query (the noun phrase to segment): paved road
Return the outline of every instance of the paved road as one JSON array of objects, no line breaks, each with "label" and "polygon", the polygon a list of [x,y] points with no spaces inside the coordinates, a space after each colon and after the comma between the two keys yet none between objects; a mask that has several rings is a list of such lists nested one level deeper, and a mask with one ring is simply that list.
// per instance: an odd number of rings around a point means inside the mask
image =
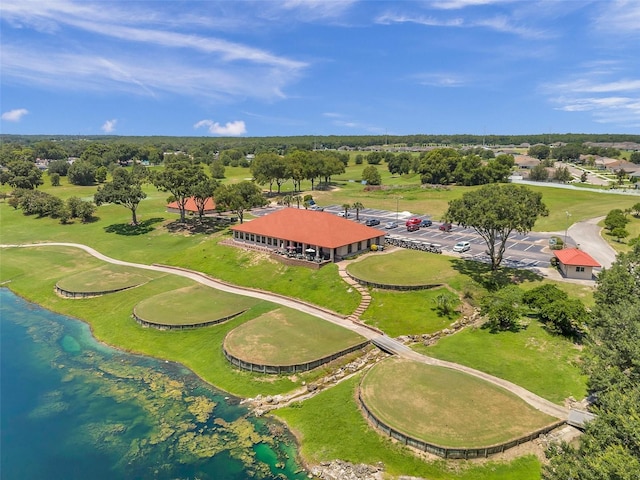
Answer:
[{"label": "paved road", "polygon": [[581,249],[587,252],[605,268],[610,268],[611,264],[615,261],[616,253],[614,249],[602,238],[601,234],[602,228],[596,224],[606,217],[599,217],[585,221],[574,223],[568,230],[568,234]]},{"label": "paved road", "polygon": [[148,265],[118,260],[107,256],[88,246],[80,244],[59,242],[47,242],[49,243],[14,245],[0,245],[1,248],[46,247],[50,246],[79,248],[99,259],[108,263],[173,274],[188,278],[201,284],[227,292],[261,299],[292,308],[331,322],[358,333],[386,351],[408,359],[431,365],[454,369],[478,377],[503,388],[513,393],[535,408],[542,412],[560,419],[567,419],[569,410],[553,403],[513,383],[463,365],[439,360],[417,353],[402,343],[385,335],[380,334],[360,324],[356,323],[336,314],[312,305],[280,295],[254,289],[239,287],[209,277],[201,273],[181,268],[159,265]]}]

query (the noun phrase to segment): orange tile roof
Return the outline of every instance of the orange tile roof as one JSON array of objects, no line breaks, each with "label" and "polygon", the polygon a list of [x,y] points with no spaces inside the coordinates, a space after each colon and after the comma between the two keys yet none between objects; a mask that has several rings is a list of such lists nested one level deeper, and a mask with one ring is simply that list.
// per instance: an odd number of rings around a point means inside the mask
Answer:
[{"label": "orange tile roof", "polygon": [[601,267],[601,265],[587,253],[576,248],[566,249],[558,250],[554,251],[554,255],[565,265],[580,266]]},{"label": "orange tile roof", "polygon": [[[185,207],[185,211],[190,212],[199,212],[193,197],[188,197]],[[215,204],[212,198],[210,197],[206,199],[204,206],[204,210],[207,211],[211,210],[215,210]],[[179,210],[178,202],[176,201],[168,204],[167,207],[168,208]]]},{"label": "orange tile roof", "polygon": [[231,230],[277,238],[327,248],[336,248],[346,245],[384,236],[384,232],[337,216],[333,214],[324,212],[293,208],[286,208],[233,227]]}]

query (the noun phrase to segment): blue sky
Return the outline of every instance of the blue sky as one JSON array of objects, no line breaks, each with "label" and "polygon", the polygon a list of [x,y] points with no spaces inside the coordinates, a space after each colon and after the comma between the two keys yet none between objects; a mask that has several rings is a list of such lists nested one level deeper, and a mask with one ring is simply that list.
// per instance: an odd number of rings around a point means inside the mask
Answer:
[{"label": "blue sky", "polygon": [[357,1],[353,0],[216,1],[4,0],[0,3],[1,53],[1,133],[39,134],[220,136],[437,134],[640,133],[640,0],[514,0]]}]

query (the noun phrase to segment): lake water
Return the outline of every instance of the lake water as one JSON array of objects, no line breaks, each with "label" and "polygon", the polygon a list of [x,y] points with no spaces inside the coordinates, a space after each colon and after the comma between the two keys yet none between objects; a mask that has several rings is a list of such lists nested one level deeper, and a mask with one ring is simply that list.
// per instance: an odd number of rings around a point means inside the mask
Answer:
[{"label": "lake water", "polygon": [[53,313],[25,301],[5,288],[0,288],[0,379],[1,406],[0,470],[2,479],[56,480],[91,479],[210,479],[215,480],[280,479],[300,480],[308,477],[295,462],[295,449],[286,429],[281,424],[247,416],[247,410],[235,399],[213,389],[180,365],[124,353],[102,345],[94,340],[87,325],[82,322]]}]

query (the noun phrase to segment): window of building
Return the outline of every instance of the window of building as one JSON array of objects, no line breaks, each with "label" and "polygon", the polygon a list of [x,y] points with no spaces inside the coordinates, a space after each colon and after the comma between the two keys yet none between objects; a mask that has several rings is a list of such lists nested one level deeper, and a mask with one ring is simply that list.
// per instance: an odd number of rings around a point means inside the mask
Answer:
[{"label": "window of building", "polygon": [[352,246],[354,245],[350,244],[348,246],[347,253],[352,253]]},{"label": "window of building", "polygon": [[577,266],[579,267],[576,267],[576,272],[584,272],[585,270],[585,268],[581,266]]}]

